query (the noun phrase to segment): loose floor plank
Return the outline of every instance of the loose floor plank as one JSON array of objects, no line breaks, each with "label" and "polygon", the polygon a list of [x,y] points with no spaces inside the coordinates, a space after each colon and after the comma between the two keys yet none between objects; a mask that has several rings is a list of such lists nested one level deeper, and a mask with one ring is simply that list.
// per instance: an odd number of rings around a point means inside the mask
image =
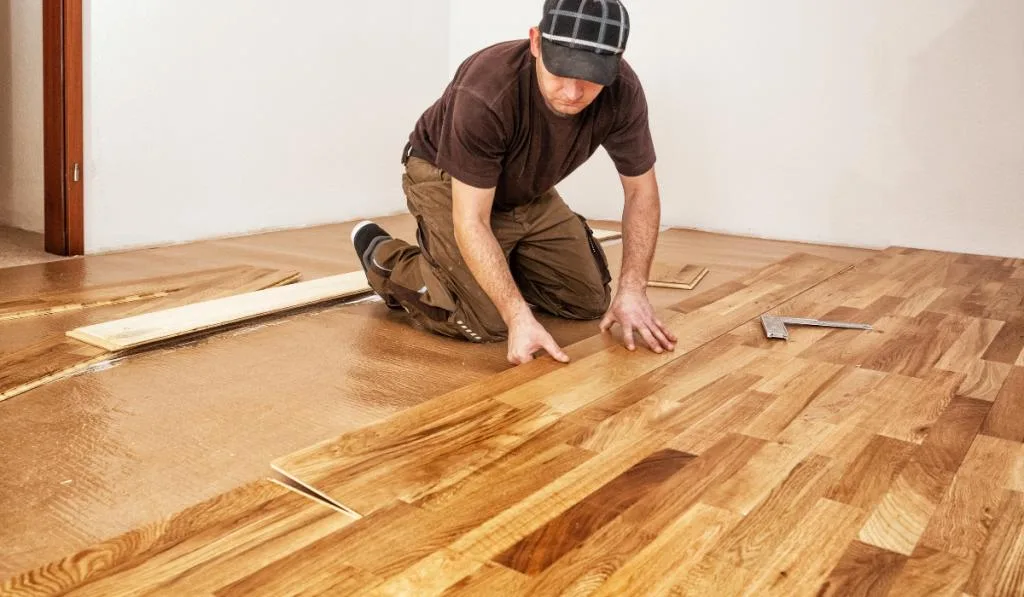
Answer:
[{"label": "loose floor plank", "polygon": [[[0,402],[55,380],[65,378],[83,371],[94,365],[114,358],[115,353],[86,344],[61,334],[51,334],[28,346],[0,355]],[[205,300],[274,287],[293,282],[298,273],[243,266],[198,272],[182,278],[189,280],[189,285],[163,297],[140,302],[101,307],[88,317],[116,315],[131,315],[175,307]]]},{"label": "loose floor plank", "polygon": [[692,265],[676,266],[657,263],[652,267],[647,286],[654,287],[687,290],[693,290],[709,272],[708,268]]},{"label": "loose floor plank", "polygon": [[359,271],[294,284],[226,297],[76,329],[68,332],[69,337],[112,351],[125,350],[172,338],[218,327],[278,312],[363,294],[370,291],[363,272]]}]

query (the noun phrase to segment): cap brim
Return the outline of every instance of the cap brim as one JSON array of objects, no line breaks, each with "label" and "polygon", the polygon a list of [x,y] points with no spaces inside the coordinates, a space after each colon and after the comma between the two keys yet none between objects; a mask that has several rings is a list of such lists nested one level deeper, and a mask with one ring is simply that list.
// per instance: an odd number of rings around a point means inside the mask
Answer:
[{"label": "cap brim", "polygon": [[545,68],[554,75],[561,77],[585,80],[605,86],[611,85],[618,75],[621,55],[600,55],[588,50],[570,48],[544,39],[542,39],[542,57]]}]

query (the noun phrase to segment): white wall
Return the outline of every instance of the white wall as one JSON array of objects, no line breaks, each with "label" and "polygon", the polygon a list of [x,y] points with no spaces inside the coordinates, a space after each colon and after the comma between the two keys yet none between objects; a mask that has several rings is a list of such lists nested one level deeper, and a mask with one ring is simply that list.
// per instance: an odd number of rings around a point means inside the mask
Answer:
[{"label": "white wall", "polygon": [[0,225],[11,226],[42,233],[44,225],[42,27],[42,0],[0,0]]},{"label": "white wall", "polygon": [[449,17],[447,4],[409,0],[366,2],[251,0],[85,0],[86,246],[88,252],[221,236],[269,228],[295,227],[405,210],[400,183],[400,152],[420,113],[439,95],[446,83]]},{"label": "white wall", "polygon": [[[853,3],[842,0],[718,0],[633,0],[627,3],[635,22],[628,57],[646,85],[659,161],[666,224],[768,237],[872,246],[900,245],[1024,257],[1024,3],[1019,0],[869,0]],[[525,30],[540,19],[540,0],[511,4],[494,0],[453,0],[449,72],[468,54],[492,42],[525,36]],[[570,203],[591,217],[615,217],[621,212],[621,195],[610,161],[602,154],[560,187]]]}]

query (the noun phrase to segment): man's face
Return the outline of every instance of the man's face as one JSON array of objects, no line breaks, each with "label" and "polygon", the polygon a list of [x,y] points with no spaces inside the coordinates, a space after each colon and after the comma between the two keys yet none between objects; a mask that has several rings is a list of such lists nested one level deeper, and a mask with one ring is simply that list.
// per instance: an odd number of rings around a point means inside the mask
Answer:
[{"label": "man's face", "polygon": [[537,73],[540,92],[549,108],[560,116],[570,117],[580,113],[592,103],[603,89],[603,86],[586,80],[566,78],[557,76],[549,72],[544,65],[541,53],[540,32],[535,28],[530,31],[532,53],[537,60]]}]

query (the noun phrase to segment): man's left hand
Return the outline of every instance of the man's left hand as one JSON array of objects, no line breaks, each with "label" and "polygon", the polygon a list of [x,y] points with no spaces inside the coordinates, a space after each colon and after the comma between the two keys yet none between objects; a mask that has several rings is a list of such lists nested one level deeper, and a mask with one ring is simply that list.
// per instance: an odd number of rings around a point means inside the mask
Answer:
[{"label": "man's left hand", "polygon": [[673,351],[678,338],[655,316],[652,305],[644,292],[623,292],[619,291],[600,325],[601,332],[606,332],[616,323],[621,324],[624,344],[631,351],[635,350],[635,334],[639,334],[651,350],[660,354],[666,350]]}]

